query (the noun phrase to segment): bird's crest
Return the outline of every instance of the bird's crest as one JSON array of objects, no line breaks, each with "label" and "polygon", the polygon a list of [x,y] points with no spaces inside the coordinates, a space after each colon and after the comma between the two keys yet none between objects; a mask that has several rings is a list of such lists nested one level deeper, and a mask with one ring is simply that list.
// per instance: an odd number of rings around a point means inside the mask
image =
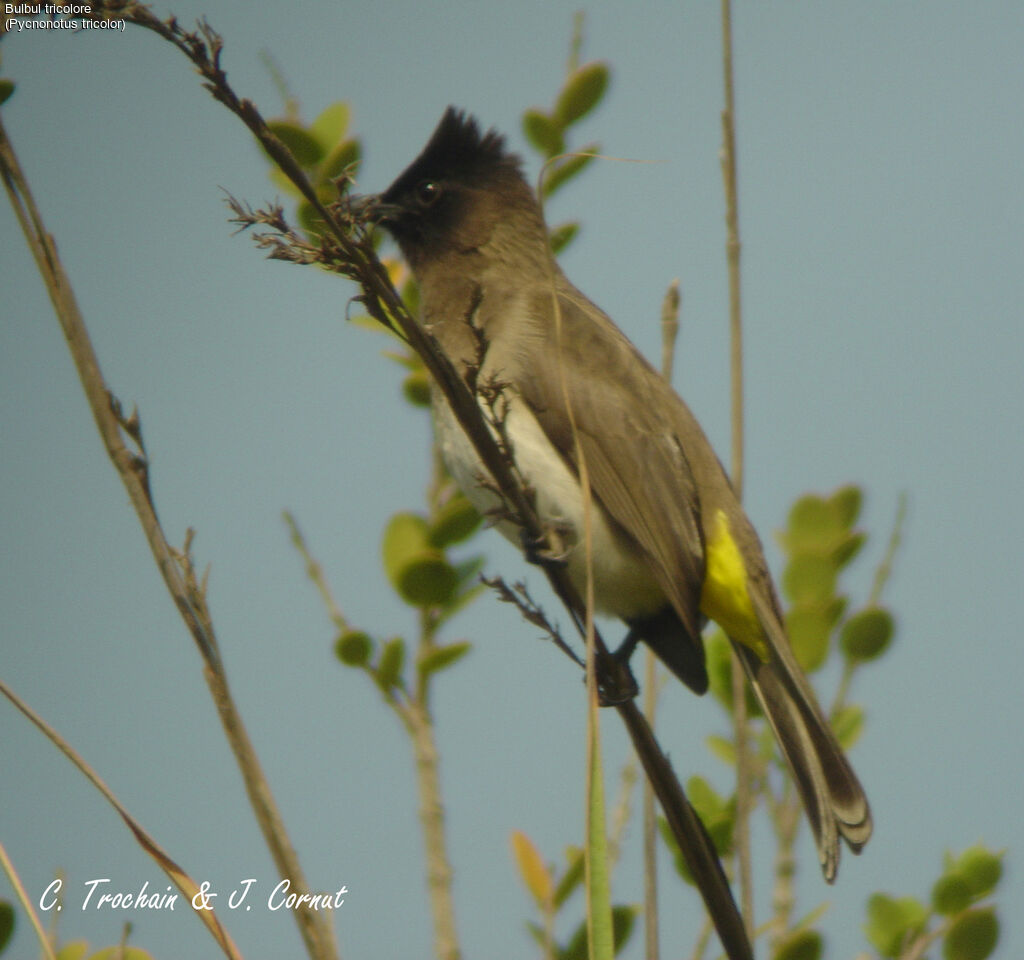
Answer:
[{"label": "bird's crest", "polygon": [[520,161],[518,156],[507,151],[504,137],[492,129],[482,133],[476,120],[465,112],[449,106],[423,151],[392,185],[385,195],[385,199],[396,197],[422,180],[456,180],[468,183],[484,181],[497,176],[519,173]]}]

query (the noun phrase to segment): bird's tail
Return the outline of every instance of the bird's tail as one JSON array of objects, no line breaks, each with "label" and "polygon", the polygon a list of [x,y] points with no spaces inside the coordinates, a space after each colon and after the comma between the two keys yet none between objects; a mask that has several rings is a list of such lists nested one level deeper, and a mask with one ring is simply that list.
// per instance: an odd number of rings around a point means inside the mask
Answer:
[{"label": "bird's tail", "polygon": [[749,647],[734,643],[756,696],[792,771],[814,835],[824,876],[829,883],[834,880],[838,863],[840,835],[855,853],[859,853],[871,836],[872,822],[869,805],[863,789],[822,712],[810,687],[794,657],[772,604],[772,609],[757,610],[769,636],[774,655],[765,663]]}]

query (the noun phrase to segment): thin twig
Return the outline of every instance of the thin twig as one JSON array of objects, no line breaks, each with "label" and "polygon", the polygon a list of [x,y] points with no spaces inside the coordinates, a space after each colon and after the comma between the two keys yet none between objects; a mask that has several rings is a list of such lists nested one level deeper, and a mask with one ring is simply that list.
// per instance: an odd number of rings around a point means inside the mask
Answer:
[{"label": "thin twig", "polygon": [[[657,828],[653,789],[649,781],[645,781],[642,801],[643,825],[645,960],[660,960],[660,944],[658,927]],[[670,385],[672,380],[676,343],[679,330],[679,314],[681,301],[679,280],[675,279],[669,286],[663,300],[661,315],[662,349],[662,376]],[[645,652],[644,717],[654,730],[659,688],[657,657],[649,646]]]},{"label": "thin twig", "polygon": [[891,574],[893,560],[901,544],[903,527],[905,522],[908,502],[907,492],[901,492],[898,499],[897,511],[889,541],[882,561],[876,571],[868,605],[877,606],[880,601],[882,592]]},{"label": "thin twig", "polygon": [[661,373],[664,379],[671,385],[673,377],[675,350],[680,325],[679,316],[681,308],[681,300],[680,283],[679,279],[674,279],[667,289],[663,299],[661,315],[662,349]]},{"label": "thin twig", "polygon": [[608,850],[610,866],[614,867],[620,859],[622,847],[622,841],[632,816],[632,797],[637,777],[637,770],[635,757],[630,757],[623,766],[620,778],[620,790],[617,802],[614,808],[609,836]]},{"label": "thin twig", "polygon": [[729,276],[730,314],[730,344],[732,439],[731,478],[738,498],[742,499],[744,468],[742,318],[741,301],[740,262],[741,248],[739,226],[737,177],[737,161],[732,53],[731,0],[721,0],[723,31],[723,59],[725,106],[722,114],[723,142],[722,164],[725,189],[727,232],[726,248]]},{"label": "thin twig", "polygon": [[794,883],[797,866],[795,855],[795,845],[800,823],[801,807],[791,780],[784,778],[781,795],[777,803],[773,803],[773,795],[769,788],[765,790],[772,819],[775,825],[777,844],[775,859],[772,899],[772,916],[769,922],[772,931],[771,942],[773,947],[780,942],[789,929],[796,903]]},{"label": "thin twig", "polygon": [[[893,561],[902,541],[902,533],[907,511],[907,496],[904,491],[898,498],[897,510],[889,540],[882,560],[876,569],[867,605],[869,609],[879,606],[882,593],[891,575]],[[844,658],[842,671],[830,712],[830,717],[834,718],[845,705],[853,677],[862,662],[848,658]]]},{"label": "thin twig", "polygon": [[957,921],[958,916],[952,916],[946,918],[931,931],[921,933],[910,941],[905,952],[900,954],[899,960],[920,960],[934,943],[946,936]]},{"label": "thin twig", "polygon": [[[123,430],[138,437],[138,427],[125,420],[105,382],[83,318],[53,242],[45,228],[4,127],[0,121],[0,174],[45,284],[66,339],[92,413],[109,456],[127,490],[163,579],[204,661],[204,674],[232,749],[243,776],[252,807],[279,872],[292,880],[293,888],[305,893],[309,888],[241,718],[232,699],[205,598],[200,590],[190,588],[180,557],[167,543],[150,496],[148,466],[143,449],[131,452],[125,443]],[[293,911],[311,958],[329,960],[337,955],[332,928],[324,916],[308,909]]]},{"label": "thin twig", "polygon": [[[61,736],[10,689],[0,680],[0,692],[61,751],[90,782],[116,811],[144,850],[161,868],[189,902],[193,903],[195,897],[202,895],[199,886],[159,845],[120,802],[102,779]],[[241,960],[241,956],[229,935],[220,923],[212,908],[194,910],[226,956],[232,960]]]},{"label": "thin twig", "polygon": [[[660,943],[658,925],[657,833],[657,825],[654,790],[649,780],[645,780],[642,798],[643,861],[644,865],[644,894],[645,960],[660,960]],[[645,653],[644,716],[653,729],[655,722],[659,682],[656,658],[653,650],[647,649]]]},{"label": "thin twig", "polygon": [[420,802],[420,816],[426,848],[427,872],[427,883],[434,925],[435,945],[439,960],[459,960],[461,954],[457,938],[452,890],[453,871],[447,852],[443,803],[441,799],[439,759],[432,718],[424,702],[417,699],[410,703],[403,716],[413,744]]},{"label": "thin twig", "polygon": [[[441,960],[458,960],[461,955],[457,936],[452,889],[453,870],[448,856],[439,768],[439,758],[432,717],[428,704],[427,679],[421,671],[412,695],[391,688],[383,691],[385,700],[401,721],[413,746],[420,819],[423,831],[427,869],[427,886],[434,926],[436,955]],[[320,563],[311,552],[293,516],[286,512],[284,516],[293,544],[306,564],[307,573],[319,592],[335,628],[339,631],[350,630],[351,626],[335,600]],[[424,610],[421,620],[421,655],[433,645],[434,621]],[[431,483],[432,495],[439,489],[436,483]]]},{"label": "thin twig", "polygon": [[290,537],[293,545],[305,562],[307,575],[317,589],[334,625],[339,632],[347,630],[349,625],[334,597],[319,562],[314,558],[294,517],[289,511],[283,511],[283,518],[289,529]]},{"label": "thin twig", "polygon": [[53,944],[43,928],[35,909],[33,901],[28,895],[2,843],[0,843],[0,864],[25,913],[29,918],[40,944],[45,960],[56,960]]},{"label": "thin twig", "polygon": [[[723,139],[722,165],[726,200],[727,240],[726,246],[729,276],[732,445],[732,482],[738,498],[742,500],[744,431],[743,414],[742,325],[740,271],[740,254],[732,51],[731,0],[722,0],[721,7],[723,34],[723,62],[725,105],[722,115]],[[733,721],[737,761],[737,774],[735,840],[742,910],[748,932],[752,932],[754,919],[749,820],[752,798],[745,683],[737,652],[731,653],[732,671]]]},{"label": "thin twig", "polygon": [[709,919],[703,923],[692,953],[691,960],[701,960],[703,957],[713,932],[713,927]]}]

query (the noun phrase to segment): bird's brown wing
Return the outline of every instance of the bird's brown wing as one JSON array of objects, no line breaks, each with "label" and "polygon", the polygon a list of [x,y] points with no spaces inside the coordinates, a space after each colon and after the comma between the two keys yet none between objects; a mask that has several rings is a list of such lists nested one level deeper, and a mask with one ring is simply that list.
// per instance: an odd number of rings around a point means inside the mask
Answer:
[{"label": "bird's brown wing", "polygon": [[[578,474],[577,454],[562,387],[563,377],[572,408],[578,438],[596,500],[638,546],[689,635],[700,638],[700,598],[704,575],[704,544],[700,510],[725,509],[748,571],[748,590],[773,655],[765,662],[746,646],[733,642],[756,694],[790,764],[816,839],[824,875],[830,881],[835,877],[839,834],[858,852],[871,834],[871,814],[863,791],[789,648],[782,617],[757,537],[734,495],[726,476],[693,415],[602,312],[571,288],[560,295],[558,325],[545,316],[550,333],[544,346],[535,345],[515,378],[523,397],[553,444]],[[546,294],[547,310],[553,313],[551,293]],[[545,310],[543,294],[536,309]]]},{"label": "bird's brown wing", "polygon": [[[518,364],[515,380],[517,389],[549,439],[578,476],[580,451],[584,457],[594,498],[609,517],[638,548],[690,637],[699,639],[701,626],[699,606],[704,573],[704,547],[696,485],[685,455],[663,411],[678,398],[602,312],[574,292],[559,297],[560,318],[544,317],[549,336],[532,344],[528,358]],[[553,313],[551,296],[538,294],[535,309]],[[566,409],[565,395],[571,398],[572,421]]]}]

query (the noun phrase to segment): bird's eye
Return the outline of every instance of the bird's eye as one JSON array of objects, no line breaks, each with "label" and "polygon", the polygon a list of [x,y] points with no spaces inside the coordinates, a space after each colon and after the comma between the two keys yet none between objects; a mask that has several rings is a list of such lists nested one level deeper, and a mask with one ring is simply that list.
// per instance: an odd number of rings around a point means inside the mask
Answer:
[{"label": "bird's eye", "polygon": [[428,207],[433,205],[439,198],[442,192],[442,188],[437,182],[430,180],[425,180],[417,185],[415,193],[417,200],[422,207]]}]

